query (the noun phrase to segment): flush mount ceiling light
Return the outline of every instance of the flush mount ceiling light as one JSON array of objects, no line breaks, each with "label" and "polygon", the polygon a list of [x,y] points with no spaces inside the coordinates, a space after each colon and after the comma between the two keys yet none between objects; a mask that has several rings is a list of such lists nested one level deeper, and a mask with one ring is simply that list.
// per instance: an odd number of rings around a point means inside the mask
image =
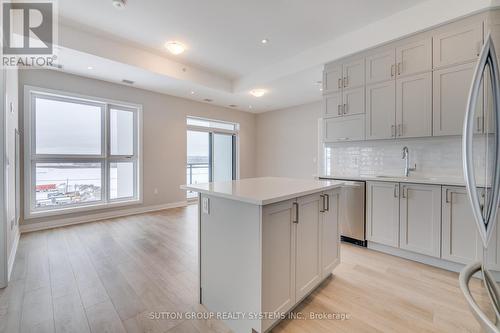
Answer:
[{"label": "flush mount ceiling light", "polygon": [[125,7],[126,5],[126,0],[113,0],[112,2],[113,6],[119,9],[121,9]]},{"label": "flush mount ceiling light", "polygon": [[269,39],[265,38],[261,40],[262,45],[263,44],[267,44],[269,41]]},{"label": "flush mount ceiling light", "polygon": [[92,66],[88,66],[87,69],[89,70],[93,70],[93,67]]},{"label": "flush mount ceiling light", "polygon": [[165,47],[166,47],[168,51],[174,55],[178,55],[184,52],[186,48],[183,44],[177,41],[169,41],[165,43]]},{"label": "flush mount ceiling light", "polygon": [[255,97],[259,97],[257,98],[264,96],[267,92],[267,90],[265,89],[258,88],[260,89],[254,89],[250,91],[250,94],[254,96]]}]

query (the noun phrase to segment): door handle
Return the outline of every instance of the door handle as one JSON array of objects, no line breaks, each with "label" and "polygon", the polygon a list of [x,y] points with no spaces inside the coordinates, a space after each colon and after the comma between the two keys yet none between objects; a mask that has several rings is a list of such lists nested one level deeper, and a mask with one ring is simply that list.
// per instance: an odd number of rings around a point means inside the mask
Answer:
[{"label": "door handle", "polygon": [[327,211],[329,211],[329,206],[330,206],[329,202],[329,198],[330,198],[328,194],[325,194],[324,197],[325,200],[326,198],[326,207],[325,211],[329,212]]},{"label": "door handle", "polygon": [[339,89],[342,88],[342,78],[339,78],[338,81],[338,87]]},{"label": "door handle", "polygon": [[325,195],[320,195],[322,202],[322,209],[321,207],[320,212],[325,212]]},{"label": "door handle", "polygon": [[400,61],[397,66],[398,74],[399,75],[401,75],[401,70],[402,64]]},{"label": "door handle", "polygon": [[405,194],[406,186],[403,186],[401,191],[403,192],[401,194],[402,198],[407,198],[407,194]]},{"label": "door handle", "polygon": [[340,103],[338,106],[338,115],[342,115],[342,106]]},{"label": "door handle", "polygon": [[403,134],[403,128],[402,124],[398,124],[398,136],[400,136],[400,138]]},{"label": "door handle", "polygon": [[395,198],[399,198],[399,184],[396,184],[394,187],[394,196]]},{"label": "door handle", "polygon": [[348,112],[348,104],[344,103],[346,104],[343,104],[343,114],[347,114]]},{"label": "door handle", "polygon": [[446,203],[450,203],[449,196],[449,191],[450,193],[449,189],[446,189],[445,194],[445,201]]},{"label": "door handle", "polygon": [[347,76],[343,78],[344,82],[344,88],[348,87],[348,76]]},{"label": "door handle", "polygon": [[395,125],[391,125],[391,137],[396,137],[396,127]]},{"label": "door handle", "polygon": [[294,218],[292,222],[298,224],[299,222],[299,206],[297,202],[295,202],[293,203],[294,211]]},{"label": "door handle", "polygon": [[395,75],[395,64],[392,64],[391,67],[391,77],[392,79]]}]

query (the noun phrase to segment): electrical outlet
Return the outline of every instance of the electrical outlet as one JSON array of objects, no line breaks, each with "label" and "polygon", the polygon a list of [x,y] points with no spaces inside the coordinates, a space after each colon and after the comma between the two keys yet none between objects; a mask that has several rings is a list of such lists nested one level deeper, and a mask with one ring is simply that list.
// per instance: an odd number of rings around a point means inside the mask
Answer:
[{"label": "electrical outlet", "polygon": [[208,197],[203,197],[202,200],[202,212],[205,214],[209,215],[210,213],[210,202]]}]

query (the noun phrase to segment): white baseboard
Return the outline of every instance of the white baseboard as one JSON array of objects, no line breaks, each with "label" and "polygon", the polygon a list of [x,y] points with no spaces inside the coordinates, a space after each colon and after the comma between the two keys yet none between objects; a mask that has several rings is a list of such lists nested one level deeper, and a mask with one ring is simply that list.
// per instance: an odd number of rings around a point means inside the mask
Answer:
[{"label": "white baseboard", "polygon": [[24,224],[20,226],[21,233],[24,233],[42,230],[71,225],[98,221],[107,219],[152,212],[162,210],[187,206],[187,200],[179,202],[157,205],[125,209],[117,209],[101,213],[89,214],[83,216],[63,218],[56,218],[48,222],[44,222],[28,224]]},{"label": "white baseboard", "polygon": [[8,264],[7,281],[10,281],[10,277],[12,272],[16,254],[17,252],[20,237],[20,233],[19,229],[18,229],[16,234],[14,240],[10,253],[8,260]]}]

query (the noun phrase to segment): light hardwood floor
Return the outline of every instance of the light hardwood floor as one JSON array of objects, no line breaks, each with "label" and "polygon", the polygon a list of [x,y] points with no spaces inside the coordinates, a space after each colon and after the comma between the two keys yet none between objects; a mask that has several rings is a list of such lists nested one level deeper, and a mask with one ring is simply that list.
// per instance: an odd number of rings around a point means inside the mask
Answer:
[{"label": "light hardwood floor", "polygon": [[[205,321],[167,319],[153,320],[149,318],[151,312],[192,311],[196,308],[197,271],[196,267],[197,245],[197,227],[196,206],[189,207],[25,234],[21,238],[11,282],[8,288],[0,290],[0,332],[170,332],[213,332]],[[479,332],[479,327],[469,312],[458,287],[457,274],[372,251],[348,245],[342,245],[342,262],[332,277],[294,310],[307,316],[311,313],[345,313],[349,318],[345,320],[286,320],[273,330],[277,332]],[[474,283],[475,295],[482,304],[487,304],[486,296],[477,279]]]}]

